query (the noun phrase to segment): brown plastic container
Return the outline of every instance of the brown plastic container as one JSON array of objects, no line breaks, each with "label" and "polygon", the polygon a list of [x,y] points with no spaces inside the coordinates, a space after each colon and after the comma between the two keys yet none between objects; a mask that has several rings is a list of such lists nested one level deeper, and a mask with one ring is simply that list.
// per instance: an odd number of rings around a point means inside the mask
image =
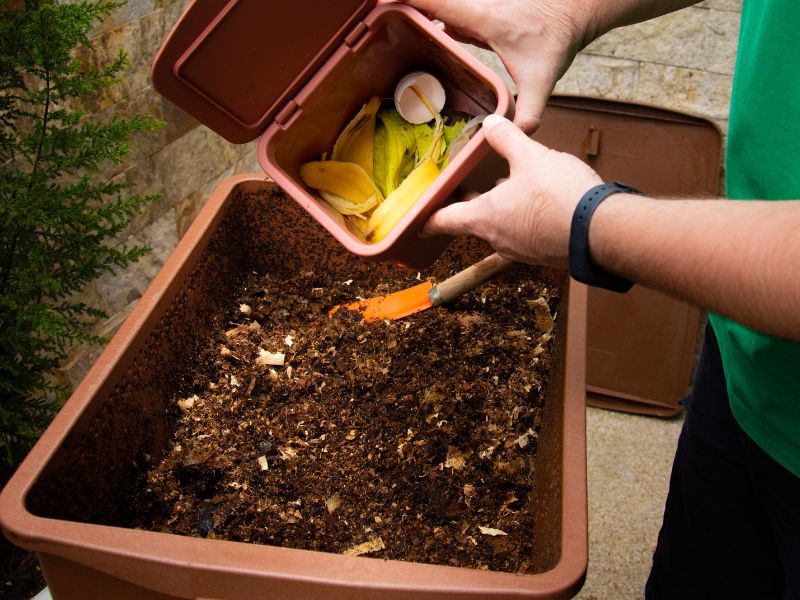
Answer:
[{"label": "brown plastic container", "polygon": [[419,238],[417,233],[432,212],[445,203],[467,173],[477,165],[489,148],[484,136],[480,131],[447,167],[417,203],[382,241],[372,244],[360,240],[346,226],[341,216],[302,184],[298,167],[330,151],[338,134],[370,97],[392,98],[396,84],[409,72],[422,70],[432,73],[443,83],[447,96],[446,107],[476,115],[495,113],[510,115],[513,111],[513,96],[499,77],[416,10],[397,2],[375,6],[377,0],[347,0],[338,2],[259,0],[197,0],[187,8],[154,61],[152,77],[156,90],[231,142],[242,143],[259,138],[258,160],[265,172],[348,250],[367,259],[398,262],[418,269],[429,265],[449,243],[447,237]]},{"label": "brown plastic container", "polygon": [[[197,343],[209,334],[211,316],[229,301],[230,290],[245,269],[260,268],[279,273],[325,268],[337,276],[350,276],[367,265],[346,251],[295,204],[269,193],[275,185],[254,174],[229,178],[219,186],[126,322],[0,495],[0,525],[11,542],[37,552],[51,592],[56,600],[213,598],[218,599],[285,599],[318,598],[359,600],[420,598],[452,599],[571,598],[581,586],[588,562],[584,392],[585,378],[585,286],[565,283],[553,350],[554,364],[550,375],[536,464],[537,513],[533,562],[538,572],[524,575],[304,551],[128,529],[121,525],[146,456],[160,456],[168,441],[165,411],[175,374],[192,356]],[[465,265],[490,251],[475,239],[458,238],[454,243]],[[395,267],[371,264],[379,276]]]}]

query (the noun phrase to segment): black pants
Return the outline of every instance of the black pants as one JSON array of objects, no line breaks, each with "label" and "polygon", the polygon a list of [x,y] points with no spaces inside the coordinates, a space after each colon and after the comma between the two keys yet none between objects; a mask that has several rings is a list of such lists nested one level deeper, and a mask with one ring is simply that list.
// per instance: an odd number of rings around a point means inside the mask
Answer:
[{"label": "black pants", "polygon": [[646,589],[646,600],[742,599],[753,600],[800,600],[800,479],[772,459],[745,434],[731,414],[718,345],[712,329],[708,326],[693,389],[684,401],[686,416],[677,447],[663,523]]}]

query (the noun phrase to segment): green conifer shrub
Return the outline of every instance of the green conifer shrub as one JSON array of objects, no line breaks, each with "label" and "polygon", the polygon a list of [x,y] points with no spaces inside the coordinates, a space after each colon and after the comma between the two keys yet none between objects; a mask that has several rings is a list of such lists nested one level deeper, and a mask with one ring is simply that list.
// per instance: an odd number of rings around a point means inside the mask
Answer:
[{"label": "green conifer shrub", "polygon": [[74,344],[103,342],[90,329],[105,313],[75,299],[78,292],[104,272],[127,266],[147,252],[148,248],[115,246],[115,237],[157,196],[132,194],[131,185],[103,174],[112,163],[119,166],[131,150],[129,144],[134,134],[159,127],[162,123],[144,114],[101,122],[80,108],[86,99],[115,84],[128,59],[122,50],[109,66],[89,68],[77,58],[93,50],[89,35],[94,26],[122,3],[105,1],[84,1],[64,4],[48,0],[0,0],[0,459],[12,464],[21,458],[53,416],[68,391],[51,376]]}]

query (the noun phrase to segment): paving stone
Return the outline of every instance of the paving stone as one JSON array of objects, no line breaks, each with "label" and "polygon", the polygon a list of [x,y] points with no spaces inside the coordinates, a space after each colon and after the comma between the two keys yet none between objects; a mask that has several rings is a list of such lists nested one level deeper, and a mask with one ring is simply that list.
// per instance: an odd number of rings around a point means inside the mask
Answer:
[{"label": "paving stone", "polygon": [[597,600],[616,599],[639,600],[652,562],[652,555],[660,528],[674,453],[683,417],[672,419],[651,418],[592,408],[587,408],[587,454],[589,507],[589,563],[586,582],[576,600]]},{"label": "paving stone", "polygon": [[742,0],[706,0],[695,6],[719,10],[731,11],[734,12],[741,13],[742,4]]},{"label": "paving stone", "polygon": [[101,275],[92,285],[97,294],[103,299],[107,307],[106,312],[115,313],[142,295],[177,244],[178,238],[173,212],[168,212],[135,235],[131,235],[124,243],[125,246],[144,245],[149,246],[152,250],[138,261],[124,269],[118,269],[113,272]]},{"label": "paving stone", "polygon": [[685,67],[727,74],[733,74],[737,49],[739,22],[739,14],[734,12],[696,8],[688,8],[650,21],[614,30],[592,43],[584,52],[591,54],[622,57],[643,62]]},{"label": "paving stone", "polygon": [[634,25],[619,28],[608,33],[592,43],[585,49],[585,53],[606,56],[620,57],[637,61],[684,66],[698,66],[706,59],[702,54],[702,41],[705,33],[704,18],[708,11],[695,9],[686,9],[648,21]]}]

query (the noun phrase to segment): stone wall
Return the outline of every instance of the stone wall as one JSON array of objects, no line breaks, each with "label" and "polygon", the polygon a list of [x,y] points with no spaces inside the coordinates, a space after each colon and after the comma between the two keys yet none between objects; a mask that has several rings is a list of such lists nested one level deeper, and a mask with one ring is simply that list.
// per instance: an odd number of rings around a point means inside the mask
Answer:
[{"label": "stone wall", "polygon": [[[581,52],[555,89],[556,94],[586,96],[644,104],[677,111],[705,118],[717,125],[725,136],[727,130],[728,108],[737,48],[741,0],[707,0],[694,6],[646,22],[612,31],[598,39]],[[513,89],[513,84],[496,56],[483,50],[475,50],[475,54],[502,75]]]},{"label": "stone wall", "polygon": [[[91,99],[88,110],[101,116],[147,114],[166,121],[167,125],[154,133],[141,135],[134,141],[133,150],[122,170],[111,175],[135,183],[137,193],[159,193],[163,195],[133,222],[119,242],[126,245],[145,244],[152,248],[152,252],[124,271],[104,275],[86,289],[83,299],[105,311],[110,318],[98,326],[96,333],[110,337],[123,322],[189,226],[211,192],[222,179],[235,173],[259,171],[255,156],[255,142],[243,146],[228,143],[156,93],[150,82],[150,66],[163,41],[190,0],[129,0],[125,6],[116,10],[94,33],[95,56],[89,58],[88,63],[106,64],[123,48],[129,55],[130,65],[123,74],[122,81],[100,97]],[[62,381],[74,387],[81,380],[103,348],[80,347],[73,350],[62,371]]]},{"label": "stone wall", "polygon": [[[190,0],[131,0],[96,31],[97,61],[104,63],[122,47],[129,52],[131,64],[122,82],[90,107],[93,112],[107,114],[149,113],[168,122],[158,133],[141,137],[123,171],[114,175],[136,183],[140,193],[160,192],[164,196],[130,227],[122,243],[147,243],[154,252],[124,272],[102,277],[86,291],[86,299],[111,315],[98,329],[99,334],[110,336],[125,319],[219,180],[234,173],[258,171],[253,143],[241,146],[229,144],[156,94],[148,80],[152,58]],[[647,104],[701,116],[714,122],[725,135],[742,0],[707,0],[698,5],[652,21],[611,32],[584,49],[556,89],[556,93],[589,96]],[[77,348],[64,368],[64,378],[70,385],[77,385],[101,350],[97,348]],[[474,53],[499,72],[514,87],[495,55],[476,49]]]}]

